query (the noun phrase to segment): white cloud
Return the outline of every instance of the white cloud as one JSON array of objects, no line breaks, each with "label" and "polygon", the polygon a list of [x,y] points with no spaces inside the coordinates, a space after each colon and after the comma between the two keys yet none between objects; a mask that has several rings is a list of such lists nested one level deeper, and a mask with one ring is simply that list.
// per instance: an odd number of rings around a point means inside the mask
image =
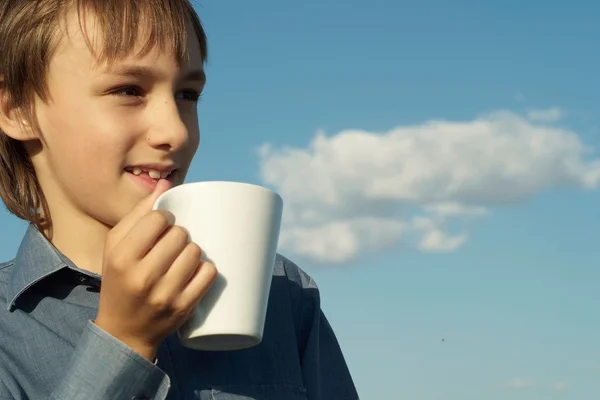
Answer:
[{"label": "white cloud", "polygon": [[552,389],[557,391],[561,391],[566,389],[567,387],[567,383],[563,381],[557,381],[552,384]]},{"label": "white cloud", "polygon": [[527,115],[530,120],[535,122],[550,123],[555,122],[559,120],[564,116],[564,112],[560,108],[554,107],[548,109],[530,110]]},{"label": "white cloud", "polygon": [[463,234],[455,236],[451,236],[439,229],[434,228],[426,232],[423,237],[418,246],[420,250],[434,252],[434,251],[445,252],[455,250],[464,244],[468,238],[466,234]]},{"label": "white cloud", "polygon": [[506,383],[506,387],[510,389],[519,390],[531,388],[535,386],[534,382],[529,380],[517,378],[510,381]]},{"label": "white cloud", "polygon": [[301,224],[289,226],[282,230],[280,244],[284,248],[292,249],[294,253],[328,263],[340,263],[357,256],[359,249],[373,251],[386,247],[396,242],[400,239],[404,229],[402,222],[388,219],[363,217],[354,219],[350,218],[343,220],[330,220],[324,219],[321,223],[305,226]]},{"label": "white cloud", "polygon": [[459,216],[463,215],[478,216],[487,215],[487,210],[483,207],[466,206],[456,202],[447,202],[445,203],[438,203],[423,207],[428,211],[440,216]]},{"label": "white cloud", "polygon": [[287,251],[327,263],[344,263],[363,253],[401,244],[425,251],[454,251],[466,242],[470,233],[468,222],[484,217],[494,208],[523,201],[541,192],[558,189],[593,189],[600,182],[600,160],[581,141],[577,133],[551,123],[556,113],[547,111],[547,115],[531,113],[526,117],[507,111],[495,112],[467,121],[434,120],[411,126],[400,126],[387,132],[370,132],[362,130],[345,130],[332,135],[320,131],[306,148],[275,148],[265,144],[259,152],[262,180],[282,194],[285,200],[285,212],[281,246]]}]

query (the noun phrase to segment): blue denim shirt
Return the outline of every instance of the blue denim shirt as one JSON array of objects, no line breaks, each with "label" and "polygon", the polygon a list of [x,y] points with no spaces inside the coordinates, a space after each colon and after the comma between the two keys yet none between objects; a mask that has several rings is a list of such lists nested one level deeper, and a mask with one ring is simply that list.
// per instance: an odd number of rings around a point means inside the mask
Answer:
[{"label": "blue denim shirt", "polygon": [[167,338],[159,348],[156,364],[147,360],[94,324],[99,299],[100,277],[79,269],[63,255],[34,227],[30,225],[14,260],[0,265],[0,399],[110,400],[155,399],[216,399],[315,400],[358,399],[357,393],[335,336],[320,307],[319,292],[313,280],[295,265],[279,255],[277,259],[272,284],[263,341],[260,345],[246,350],[225,352],[196,351],[181,346],[176,335]]}]

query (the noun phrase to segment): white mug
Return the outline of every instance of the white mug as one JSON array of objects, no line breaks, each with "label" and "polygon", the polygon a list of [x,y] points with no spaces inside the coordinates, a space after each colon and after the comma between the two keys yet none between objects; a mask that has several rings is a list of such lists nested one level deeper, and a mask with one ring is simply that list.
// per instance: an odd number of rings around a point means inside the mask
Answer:
[{"label": "white mug", "polygon": [[189,231],[192,240],[203,249],[203,258],[214,263],[218,271],[218,275],[212,287],[202,300],[193,317],[177,331],[182,345],[197,350],[238,350],[258,345],[262,340],[283,209],[282,197],[270,190],[259,186],[236,182],[216,181],[184,184],[171,189],[161,195],[154,204],[154,209],[165,209],[175,215],[175,224],[183,227]]}]

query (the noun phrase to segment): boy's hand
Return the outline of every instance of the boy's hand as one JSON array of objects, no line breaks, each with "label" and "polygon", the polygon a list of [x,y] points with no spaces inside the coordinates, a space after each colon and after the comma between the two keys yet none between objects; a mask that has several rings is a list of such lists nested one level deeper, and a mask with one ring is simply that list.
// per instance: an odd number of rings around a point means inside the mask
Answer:
[{"label": "boy's hand", "polygon": [[189,319],[203,296],[211,286],[217,274],[215,266],[208,262],[200,262],[201,249],[190,241],[188,233],[182,228],[174,225],[174,216],[166,211],[152,211],[154,201],[169,187],[160,180],[155,191],[131,210],[108,234],[104,254],[102,282],[98,315],[94,323],[148,359],[153,359],[162,340],[174,332]]}]

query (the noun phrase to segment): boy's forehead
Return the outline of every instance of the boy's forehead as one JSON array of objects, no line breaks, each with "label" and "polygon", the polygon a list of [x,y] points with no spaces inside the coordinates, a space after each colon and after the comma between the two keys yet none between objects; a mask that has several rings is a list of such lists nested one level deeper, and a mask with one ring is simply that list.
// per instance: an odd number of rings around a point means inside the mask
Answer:
[{"label": "boy's forehead", "polygon": [[[104,56],[107,46],[106,40],[108,27],[102,27],[98,18],[93,11],[80,11],[71,8],[65,15],[58,37],[56,52],[61,53],[67,52],[77,56],[89,58],[94,69],[109,71],[125,63],[137,63],[143,61],[150,64],[159,57],[166,55],[178,62],[174,49],[166,43],[157,40],[153,43],[149,43],[149,38],[153,36],[152,25],[149,21],[140,20],[136,27],[128,27],[128,29],[135,29],[135,32],[123,32],[122,35],[132,35],[137,39],[128,48],[116,57],[108,59]],[[202,67],[202,58],[200,42],[189,21],[186,26],[187,55],[181,60],[181,68],[188,64],[198,64]],[[123,44],[127,41],[122,39]]]}]

